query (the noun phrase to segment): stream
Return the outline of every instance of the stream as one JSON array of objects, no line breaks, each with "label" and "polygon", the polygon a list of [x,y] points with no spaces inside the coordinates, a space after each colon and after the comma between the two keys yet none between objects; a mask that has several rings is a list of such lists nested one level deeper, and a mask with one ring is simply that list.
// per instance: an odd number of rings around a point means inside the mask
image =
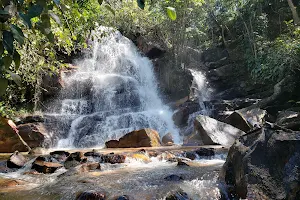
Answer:
[{"label": "stream", "polygon": [[[199,148],[197,147],[163,147],[157,150],[163,156],[159,157],[149,157],[147,161],[133,157],[127,156],[125,163],[117,164],[101,163],[101,170],[93,170],[79,174],[67,173],[66,168],[61,168],[52,174],[29,174],[32,163],[34,159],[32,159],[22,168],[15,172],[5,173],[0,173],[0,199],[7,200],[29,200],[33,199],[40,200],[67,200],[76,199],[76,195],[86,191],[99,191],[105,193],[108,200],[112,200],[123,195],[127,195],[132,199],[163,200],[169,195],[183,190],[190,198],[195,200],[200,199],[208,200],[213,199],[219,199],[220,195],[218,187],[218,173],[225,161],[226,157],[226,151],[220,148],[218,153],[214,156],[210,157],[198,157],[194,160],[187,159],[188,166],[178,166],[177,162],[171,162],[166,159],[169,152],[174,153]],[[120,152],[129,155],[142,149],[121,149],[113,151],[116,153]],[[3,184],[4,180],[17,180],[18,184],[12,186]],[[165,180],[170,175],[176,175],[180,177],[180,180]],[[96,151],[105,154],[113,152],[109,149],[101,149]],[[149,148],[145,150],[151,152],[153,148]]]}]

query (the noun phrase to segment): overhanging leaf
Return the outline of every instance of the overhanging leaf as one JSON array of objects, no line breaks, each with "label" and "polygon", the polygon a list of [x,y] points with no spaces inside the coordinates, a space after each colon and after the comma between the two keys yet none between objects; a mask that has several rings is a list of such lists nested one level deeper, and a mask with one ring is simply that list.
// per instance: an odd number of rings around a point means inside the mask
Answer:
[{"label": "overhanging leaf", "polygon": [[11,31],[13,34],[14,39],[21,45],[25,44],[24,43],[24,35],[21,29],[15,25],[10,25]]},{"label": "overhanging leaf", "polygon": [[20,65],[20,54],[16,51],[15,50],[13,57],[13,59],[15,63],[15,68],[17,71]]},{"label": "overhanging leaf", "polygon": [[29,16],[20,12],[19,11],[19,15],[20,17],[23,21],[25,25],[26,25],[31,29],[32,28],[32,24]]},{"label": "overhanging leaf", "polygon": [[8,31],[4,31],[3,34],[3,44],[4,48],[8,51],[8,53],[12,55],[14,50],[13,42],[14,38],[13,40],[13,35],[12,33]]},{"label": "overhanging leaf", "polygon": [[6,55],[6,56],[2,58],[3,62],[4,65],[6,69],[10,69],[9,68],[12,62],[12,58],[10,56]]},{"label": "overhanging leaf", "polygon": [[7,72],[8,73],[9,73],[14,82],[19,86],[21,86],[21,77],[15,73],[11,72],[10,70],[6,70]]},{"label": "overhanging leaf", "polygon": [[175,19],[176,21],[177,16],[175,8],[171,7],[167,7],[167,14],[170,19],[174,21]]},{"label": "overhanging leaf", "polygon": [[115,15],[115,11],[112,9],[110,5],[106,4],[105,7],[107,9],[114,15]]},{"label": "overhanging leaf", "polygon": [[145,0],[137,0],[138,6],[142,9],[146,8],[145,7]]},{"label": "overhanging leaf", "polygon": [[4,95],[8,86],[8,80],[3,78],[0,78],[0,96]]},{"label": "overhanging leaf", "polygon": [[29,18],[33,18],[39,16],[40,16],[43,11],[44,7],[43,9],[43,6],[39,5],[34,5],[30,7],[28,11],[28,14]]}]

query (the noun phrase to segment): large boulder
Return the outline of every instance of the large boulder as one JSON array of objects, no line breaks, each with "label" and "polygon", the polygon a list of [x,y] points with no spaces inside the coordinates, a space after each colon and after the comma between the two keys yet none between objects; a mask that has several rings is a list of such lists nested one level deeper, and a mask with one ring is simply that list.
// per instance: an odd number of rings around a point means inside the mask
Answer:
[{"label": "large boulder", "polygon": [[5,118],[0,117],[0,153],[11,153],[17,150],[20,151],[25,151],[29,150],[27,148],[21,141],[17,134],[17,130],[18,131],[15,124],[10,120]]},{"label": "large boulder", "polygon": [[54,173],[58,168],[62,168],[64,166],[59,163],[53,162],[48,162],[37,159],[33,162],[32,169],[34,169],[38,172],[47,174],[48,173]]},{"label": "large boulder", "polygon": [[21,136],[26,143],[32,148],[39,147],[43,147],[45,143],[45,141],[47,141],[49,137],[48,136],[46,128],[45,128],[43,123],[28,123],[26,124],[22,124],[17,126],[17,128],[19,131],[20,136]]},{"label": "large boulder", "polygon": [[122,148],[129,148],[148,147],[156,147],[161,146],[160,139],[158,132],[152,129],[146,128],[147,129],[142,129],[137,131],[133,131],[127,134],[120,138],[118,142],[114,141],[114,142],[109,141],[105,143],[106,147],[109,148],[117,148],[115,147]]},{"label": "large boulder", "polygon": [[229,124],[245,132],[250,131],[253,127],[262,125],[265,117],[267,113],[266,111],[258,108],[257,108],[249,110],[245,109],[243,109],[237,110],[227,117],[224,121],[224,122]]},{"label": "large boulder", "polygon": [[17,151],[15,151],[10,157],[7,162],[7,167],[12,168],[20,168],[24,166],[27,161],[27,160],[22,154]]},{"label": "large boulder", "polygon": [[[300,133],[286,130],[277,130],[265,127],[248,133],[248,134],[240,137],[230,149],[226,161],[220,174],[220,179],[227,185],[229,195],[244,199],[261,199],[284,200],[289,200],[300,199],[300,148]],[[266,197],[262,198],[263,193]]]},{"label": "large boulder", "polygon": [[162,143],[166,146],[174,145],[173,144],[174,142],[173,137],[171,133],[168,133],[162,137]]},{"label": "large boulder", "polygon": [[172,117],[173,120],[176,126],[181,127],[183,127],[187,125],[190,115],[200,110],[199,102],[197,101],[188,101],[184,103],[175,111],[175,112]]},{"label": "large boulder", "polygon": [[232,145],[238,137],[245,134],[246,133],[230,125],[216,120],[207,116],[202,115],[198,115],[200,116],[197,116],[194,122],[194,132],[199,136],[200,136],[201,140],[205,146],[206,145],[219,144],[228,147]]},{"label": "large boulder", "polygon": [[281,111],[277,117],[276,124],[283,127],[297,131],[299,131],[300,129],[300,114],[299,112],[291,111]]}]

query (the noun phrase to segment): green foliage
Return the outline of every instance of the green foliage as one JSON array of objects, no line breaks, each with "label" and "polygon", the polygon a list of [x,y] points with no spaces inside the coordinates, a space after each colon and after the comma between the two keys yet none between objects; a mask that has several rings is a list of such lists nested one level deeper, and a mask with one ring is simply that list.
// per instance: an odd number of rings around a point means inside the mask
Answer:
[{"label": "green foliage", "polygon": [[171,7],[167,7],[166,10],[167,8],[167,13],[170,19],[172,20],[176,20],[177,17],[175,8]]}]

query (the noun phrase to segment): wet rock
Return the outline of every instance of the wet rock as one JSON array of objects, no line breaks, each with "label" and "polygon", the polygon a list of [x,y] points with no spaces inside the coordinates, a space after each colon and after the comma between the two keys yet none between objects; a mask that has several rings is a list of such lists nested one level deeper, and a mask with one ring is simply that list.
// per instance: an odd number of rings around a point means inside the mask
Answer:
[{"label": "wet rock", "polygon": [[[142,129],[137,131],[133,131],[127,134],[120,138],[117,147],[120,148],[129,148],[148,147],[156,147],[161,146],[160,142],[160,138],[158,132],[152,129],[146,128],[147,129]],[[114,148],[116,143],[114,140],[113,142],[109,141],[105,144],[107,145],[110,147],[114,146]],[[114,145],[111,144],[113,143]]]},{"label": "wet rock", "polygon": [[96,162],[92,163],[86,163],[82,164],[84,167],[85,165],[88,171],[95,170],[100,170],[101,168],[100,164]]},{"label": "wet rock", "polygon": [[162,137],[162,143],[167,146],[169,146],[173,145],[174,141],[173,142],[173,137],[171,133],[168,133]]},{"label": "wet rock", "polygon": [[189,152],[185,152],[184,155],[185,157],[191,159],[191,160],[195,160],[197,157],[196,153],[191,151]]},{"label": "wet rock", "polygon": [[232,125],[237,128],[245,132],[249,131],[251,128],[251,127],[248,123],[246,119],[237,111],[233,112],[232,114],[225,118],[224,122],[228,123],[228,124]]},{"label": "wet rock", "polygon": [[170,160],[175,158],[176,156],[173,154],[169,152],[165,152],[161,153],[159,156],[158,154],[158,159],[161,160]]},{"label": "wet rock", "polygon": [[66,176],[70,176],[77,175],[89,172],[89,171],[100,170],[101,170],[101,167],[99,163],[95,162],[93,163],[84,163],[70,169],[66,172],[60,175],[59,178]]},{"label": "wet rock", "polygon": [[64,163],[64,167],[67,169],[78,166],[79,165],[83,163],[86,163],[87,162],[87,158],[85,157],[83,152],[74,152],[76,153],[71,153]]},{"label": "wet rock", "polygon": [[179,160],[177,166],[189,166],[186,162]]},{"label": "wet rock", "polygon": [[66,160],[70,155],[70,153],[65,151],[53,151],[55,152],[50,152],[50,155],[58,161],[61,162],[67,161]]},{"label": "wet rock", "polygon": [[281,111],[277,117],[276,122],[277,125],[282,126],[289,129],[297,131],[300,130],[300,116],[299,112],[291,111]]},{"label": "wet rock", "polygon": [[39,156],[34,160],[39,161],[52,162],[59,163],[59,161],[54,157],[50,155],[42,155],[40,156]]},{"label": "wet rock", "polygon": [[246,133],[228,124],[221,122],[209,117],[202,115],[198,115],[194,123],[195,128],[195,132],[200,135],[203,144],[207,145],[220,144],[224,146],[231,146],[238,137],[245,134]]},{"label": "wet rock", "polygon": [[99,153],[94,151],[90,151],[92,152],[88,152],[84,153],[84,156],[99,157],[100,157],[103,155]]},{"label": "wet rock", "polygon": [[106,196],[104,192],[100,192],[91,190],[92,191],[86,191],[81,193],[77,195],[76,200],[105,200],[106,198]]},{"label": "wet rock", "polygon": [[129,196],[125,195],[115,198],[115,200],[130,200]]},{"label": "wet rock", "polygon": [[131,155],[132,158],[142,161],[146,163],[147,163],[151,162],[150,158],[146,155],[141,153],[138,153]]},{"label": "wet rock", "polygon": [[105,144],[106,148],[118,148],[119,146],[119,141],[117,140],[109,140],[111,141],[107,141]]},{"label": "wet rock", "polygon": [[47,153],[47,150],[41,147],[34,147],[36,148],[32,148],[29,152],[28,154],[33,155],[41,155],[45,153],[46,151]]},{"label": "wet rock", "polygon": [[184,178],[180,176],[172,174],[173,175],[170,175],[164,178],[164,180],[169,181],[179,181],[184,180]]},{"label": "wet rock", "polygon": [[173,194],[167,196],[166,199],[167,200],[192,200],[188,197],[187,193],[186,193],[182,191],[178,191]]},{"label": "wet rock", "polygon": [[7,161],[0,161],[0,173],[8,173],[13,172],[19,170],[16,168],[9,168],[7,165]]},{"label": "wet rock", "polygon": [[195,149],[195,153],[199,156],[209,156],[207,157],[211,156],[214,156],[215,154],[215,152],[213,148],[200,148],[196,150]]},{"label": "wet rock", "polygon": [[7,162],[7,167],[12,168],[20,168],[24,166],[27,161],[27,160],[22,154],[17,151],[15,151],[10,157]]},{"label": "wet rock", "polygon": [[266,111],[258,108],[257,108],[249,110],[245,109],[238,110],[233,113],[224,120],[224,122],[233,126],[245,132],[246,132],[253,128],[254,127],[258,127],[262,125],[265,117],[267,113]]},{"label": "wet rock", "polygon": [[296,199],[300,191],[299,176],[300,172],[299,168],[300,164],[300,141],[299,132],[278,130],[265,127],[251,132],[246,135],[240,137],[229,150],[228,156],[220,174],[220,178],[231,190],[227,191],[232,195],[244,199],[259,199],[258,193],[252,191],[257,191],[266,195],[270,199],[278,200],[281,199]]},{"label": "wet rock", "polygon": [[69,152],[63,151],[53,151],[55,152],[50,152],[50,155],[55,156],[56,155],[61,156],[66,156],[67,157],[71,154]]},{"label": "wet rock", "polygon": [[125,155],[115,154],[107,154],[109,155],[104,155],[102,159],[104,163],[109,163],[113,164],[120,163],[124,163],[126,158],[126,156]]},{"label": "wet rock", "polygon": [[154,151],[149,151],[147,152],[150,158],[151,157],[156,157],[160,154],[158,152]]},{"label": "wet rock", "polygon": [[43,123],[29,123],[25,124],[22,124],[17,126],[17,128],[19,131],[20,136],[21,136],[26,143],[32,148],[39,147],[43,147],[43,146],[49,139],[49,137],[46,129]]},{"label": "wet rock", "polygon": [[190,115],[195,112],[199,111],[200,107],[198,101],[189,101],[187,102],[186,102],[182,105],[180,107],[173,115],[172,118],[176,126],[181,127],[182,127],[186,126]]},{"label": "wet rock", "polygon": [[204,145],[201,137],[198,133],[194,131],[195,132],[190,135],[185,137],[183,142],[183,146],[199,146]]},{"label": "wet rock", "polygon": [[37,170],[30,170],[32,171],[27,171],[22,174],[25,175],[38,175],[42,173],[35,171]]},{"label": "wet rock", "polygon": [[43,122],[45,121],[44,117],[41,115],[27,115],[29,116],[21,117],[20,120],[16,121],[16,125],[25,124],[30,123]]},{"label": "wet rock", "polygon": [[0,118],[0,153],[11,153],[17,150],[20,151],[27,151],[27,150],[26,146],[22,143],[18,136],[17,137],[16,131],[18,131],[15,126],[11,126],[8,119],[1,117]]},{"label": "wet rock", "polygon": [[59,168],[63,167],[64,166],[58,163],[50,162],[49,162],[38,160],[37,160],[33,163],[32,168],[33,169],[34,169],[38,172],[47,174],[48,173],[53,173]]}]

